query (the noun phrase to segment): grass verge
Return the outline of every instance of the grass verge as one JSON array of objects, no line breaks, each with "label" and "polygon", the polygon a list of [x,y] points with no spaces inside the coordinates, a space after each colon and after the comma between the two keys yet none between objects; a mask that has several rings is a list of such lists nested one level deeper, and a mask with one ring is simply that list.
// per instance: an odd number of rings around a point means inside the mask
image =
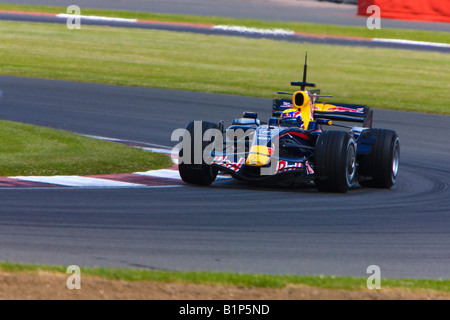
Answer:
[{"label": "grass verge", "polygon": [[224,36],[213,36],[163,31],[105,27],[83,26],[81,30],[68,30],[65,25],[11,22],[1,21],[0,26],[2,37],[0,44],[0,74],[77,81],[195,91],[273,98],[277,90],[287,91],[292,89],[289,82],[301,79],[302,61],[306,50],[309,56],[308,80],[317,83],[322,93],[335,95],[333,101],[362,104],[367,104],[373,107],[410,111],[450,114],[450,101],[447,94],[450,90],[450,55],[439,53],[357,47],[350,47],[283,42],[263,39],[252,39]]},{"label": "grass verge", "polygon": [[171,163],[171,159],[166,155],[153,153],[112,142],[102,141],[59,130],[52,129],[26,124],[4,121],[0,121],[0,176],[24,176],[39,175],[43,176],[54,175],[86,175],[135,172],[168,167]]},{"label": "grass verge", "polygon": [[[121,269],[103,268],[81,267],[82,275],[93,276],[109,280],[134,281],[152,281],[169,283],[178,282],[184,283],[229,285],[243,287],[276,288],[282,288],[290,284],[298,284],[327,289],[361,290],[366,289],[366,278],[352,277],[320,276],[280,275],[256,274],[250,274],[238,273],[190,271],[189,272],[148,270],[136,269]],[[386,279],[382,278],[382,288],[417,290],[432,290],[446,294],[450,293],[450,280],[406,279]],[[38,265],[0,262],[0,271],[7,272],[23,272],[34,273],[42,271],[61,273],[66,273],[67,267],[61,266]]]},{"label": "grass verge", "polygon": [[[360,27],[348,26],[342,26],[326,24],[320,24],[301,22],[272,21],[253,19],[241,19],[211,16],[182,15],[174,14],[164,14],[118,10],[112,10],[81,8],[81,14],[88,15],[134,19],[177,22],[220,25],[235,25],[267,29],[275,29],[280,28],[299,32],[323,35],[355,37],[372,38],[406,39],[408,40],[438,42],[443,43],[450,43],[450,32],[440,32],[386,28],[370,30],[364,25]],[[67,7],[6,4],[0,4],[0,10],[4,10],[32,12],[61,13],[66,13]]]}]

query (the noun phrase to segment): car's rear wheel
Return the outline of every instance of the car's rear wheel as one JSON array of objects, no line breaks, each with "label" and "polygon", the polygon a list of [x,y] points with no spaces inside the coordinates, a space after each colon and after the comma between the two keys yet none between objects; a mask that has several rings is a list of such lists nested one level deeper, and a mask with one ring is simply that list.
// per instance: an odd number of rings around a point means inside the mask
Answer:
[{"label": "car's rear wheel", "polygon": [[314,168],[316,177],[315,184],[318,190],[324,192],[340,192],[345,193],[354,185],[357,175],[356,152],[356,145],[354,140],[348,133],[340,131],[328,131],[321,134],[317,140],[316,145],[314,159]]},{"label": "car's rear wheel", "polygon": [[[194,130],[195,122],[193,121],[186,126],[186,134],[190,137],[184,136],[183,138],[182,147],[179,155],[179,159],[183,159],[183,152],[186,150],[190,150],[190,154],[189,161],[179,163],[178,166],[180,176],[184,182],[197,185],[209,185],[214,182],[218,174],[218,170],[212,166],[205,163],[203,156],[203,152],[210,142],[206,141],[203,141],[203,136],[206,131],[210,129],[220,129],[217,124],[209,122],[201,121],[201,130]],[[195,148],[195,143],[201,145],[201,155],[195,156],[195,152],[199,152]],[[199,163],[200,156],[201,158]]]},{"label": "car's rear wheel", "polygon": [[361,157],[360,162],[360,175],[370,179],[360,181],[360,185],[367,187],[384,188],[391,188],[396,183],[399,171],[400,153],[400,144],[398,136],[395,131],[382,129],[371,129],[367,136],[375,138],[370,154],[366,156]]}]

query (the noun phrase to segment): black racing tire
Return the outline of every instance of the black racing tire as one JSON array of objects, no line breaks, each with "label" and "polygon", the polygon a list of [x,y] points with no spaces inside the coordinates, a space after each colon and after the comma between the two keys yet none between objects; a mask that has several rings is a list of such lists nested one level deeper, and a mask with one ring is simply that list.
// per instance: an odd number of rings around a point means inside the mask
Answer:
[{"label": "black racing tire", "polygon": [[397,134],[394,130],[378,129],[371,129],[368,135],[376,138],[375,139],[370,154],[362,157],[359,161],[359,168],[361,176],[369,177],[369,180],[363,180],[359,182],[361,186],[376,188],[391,188],[396,183],[399,171],[400,153],[400,142]]},{"label": "black racing tire", "polygon": [[194,131],[194,120],[187,125],[186,129],[191,138],[187,140],[183,137],[183,141],[189,141],[190,141],[190,145],[183,145],[179,155],[181,160],[183,149],[186,148],[190,148],[191,152],[191,158],[189,163],[179,163],[178,166],[180,176],[185,183],[197,185],[209,185],[215,181],[219,170],[210,165],[206,164],[203,158],[201,164],[194,164],[194,141],[200,142],[202,143],[201,148],[202,154],[206,147],[211,142],[203,141],[203,134],[209,129],[219,129],[218,125],[214,123],[202,121],[201,136],[196,138]]},{"label": "black racing tire", "polygon": [[315,183],[318,190],[322,192],[338,192],[345,193],[354,185],[357,176],[356,155],[356,143],[349,133],[340,131],[325,131],[317,138],[314,157]]}]

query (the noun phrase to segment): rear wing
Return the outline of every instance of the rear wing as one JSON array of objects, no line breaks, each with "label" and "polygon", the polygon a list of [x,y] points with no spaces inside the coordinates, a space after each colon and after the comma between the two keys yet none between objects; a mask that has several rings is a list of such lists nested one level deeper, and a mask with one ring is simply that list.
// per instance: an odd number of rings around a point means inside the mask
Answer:
[{"label": "rear wing", "polygon": [[[317,103],[313,112],[314,119],[321,118],[338,121],[353,122],[363,123],[363,127],[372,127],[373,111],[369,106],[338,103],[329,104],[327,103]],[[272,116],[278,118],[282,112],[293,107],[291,99],[273,99]]]}]

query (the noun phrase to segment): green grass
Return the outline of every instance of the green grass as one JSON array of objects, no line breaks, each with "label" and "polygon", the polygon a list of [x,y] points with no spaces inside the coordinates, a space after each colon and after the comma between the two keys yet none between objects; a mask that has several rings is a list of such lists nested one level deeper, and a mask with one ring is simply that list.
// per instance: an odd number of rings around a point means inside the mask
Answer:
[{"label": "green grass", "polygon": [[323,94],[334,94],[334,101],[369,105],[373,107],[412,111],[450,114],[450,55],[441,53],[371,48],[305,44],[222,36],[213,36],[163,31],[106,27],[83,26],[81,30],[69,30],[63,25],[10,22],[2,21],[0,25],[0,74],[123,85],[218,93],[273,98],[277,90],[291,91],[290,81],[300,80],[304,53],[308,51],[308,80],[317,83]]},{"label": "green grass", "polygon": [[0,176],[61,175],[87,175],[117,173],[128,173],[163,168],[171,165],[170,157],[145,151],[116,143],[99,140],[82,136],[68,132],[31,125],[6,121],[0,121]]},{"label": "green grass", "polygon": [[[286,29],[298,32],[339,36],[373,38],[380,38],[403,39],[446,43],[450,43],[450,32],[439,32],[416,30],[397,29],[385,28],[370,30],[363,24],[359,27],[351,26],[342,26],[326,24],[320,24],[301,22],[271,21],[254,19],[240,19],[212,16],[181,15],[171,14],[161,14],[146,12],[142,12],[81,8],[81,14],[86,15],[90,15],[148,20],[209,24],[219,25],[219,24],[244,26],[268,29],[279,28]],[[66,13],[68,7],[37,6],[29,5],[0,4],[0,10],[12,10],[32,12],[62,13]]]},{"label": "green grass", "polygon": [[[121,269],[81,267],[81,275],[94,276],[110,280],[135,281],[153,281],[169,283],[172,282],[179,282],[201,284],[210,284],[229,285],[243,287],[282,288],[290,284],[299,284],[322,288],[331,289],[362,290],[366,289],[367,278],[351,277],[321,276],[279,275],[234,273],[201,271],[193,272],[148,270],[140,269]],[[412,290],[433,290],[447,294],[450,293],[450,280],[406,279],[387,279],[381,278],[381,285],[383,289],[392,288],[398,288]],[[32,272],[44,271],[62,273],[66,273],[66,267],[60,266],[38,265],[0,262],[0,271],[7,272]]]}]

